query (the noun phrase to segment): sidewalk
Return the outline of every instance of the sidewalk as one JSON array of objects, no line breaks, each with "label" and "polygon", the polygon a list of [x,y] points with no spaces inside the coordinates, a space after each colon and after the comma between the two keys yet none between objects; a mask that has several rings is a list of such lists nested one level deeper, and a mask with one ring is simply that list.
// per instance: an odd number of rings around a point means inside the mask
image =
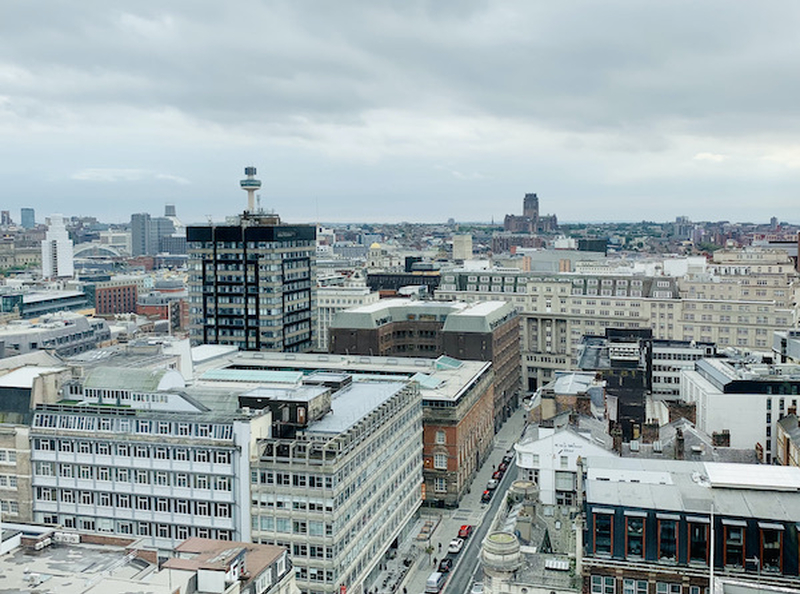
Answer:
[{"label": "sidewalk", "polygon": [[[457,536],[459,528],[465,524],[477,526],[483,521],[487,506],[479,501],[486,484],[506,453],[511,450],[521,435],[525,419],[525,412],[521,407],[509,418],[495,437],[493,447],[483,465],[477,473],[470,490],[455,509],[436,509],[422,508],[419,517],[408,538],[400,543],[397,558],[386,561],[375,581],[368,587],[370,594],[401,594],[405,591],[409,594],[420,594],[424,592],[427,579],[436,569],[438,562],[446,555],[449,542]],[[435,551],[429,555],[424,552],[429,543]],[[461,555],[456,559],[454,571],[458,571],[461,560]],[[411,560],[410,566],[405,565]]]}]

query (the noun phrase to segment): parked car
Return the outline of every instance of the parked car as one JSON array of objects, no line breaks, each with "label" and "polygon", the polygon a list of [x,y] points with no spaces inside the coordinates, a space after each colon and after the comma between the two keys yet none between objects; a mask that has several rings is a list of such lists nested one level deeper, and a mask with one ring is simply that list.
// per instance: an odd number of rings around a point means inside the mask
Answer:
[{"label": "parked car", "polygon": [[438,571],[441,573],[449,573],[452,568],[453,564],[453,558],[446,558],[441,560],[438,567]]},{"label": "parked car", "polygon": [[489,490],[485,490],[482,495],[481,500],[483,503],[487,503],[490,501],[492,497],[493,491]]},{"label": "parked car", "polygon": [[483,594],[484,588],[484,586],[482,582],[474,582],[471,589],[470,594]]},{"label": "parked car", "polygon": [[464,541],[462,538],[457,538],[452,540],[449,544],[448,551],[449,553],[458,554],[463,547]]},{"label": "parked car", "polygon": [[501,462],[498,467],[498,470],[504,473],[507,469],[508,468],[508,464],[505,462]]},{"label": "parked car", "polygon": [[496,479],[493,479],[489,480],[486,486],[487,490],[491,491],[497,488],[499,481]]},{"label": "parked car", "polygon": [[468,539],[471,535],[474,526],[468,525],[462,525],[458,533],[458,537],[464,539]]},{"label": "parked car", "polygon": [[508,453],[503,457],[502,461],[507,464],[510,464],[513,460],[514,456],[512,453]]},{"label": "parked car", "polygon": [[499,480],[501,479],[503,475],[503,471],[499,470],[498,470],[494,472],[492,476],[493,479]]}]

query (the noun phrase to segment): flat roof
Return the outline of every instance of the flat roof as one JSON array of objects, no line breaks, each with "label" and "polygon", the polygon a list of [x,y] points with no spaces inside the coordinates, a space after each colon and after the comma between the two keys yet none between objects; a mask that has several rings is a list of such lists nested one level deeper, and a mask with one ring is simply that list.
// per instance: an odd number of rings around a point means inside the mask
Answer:
[{"label": "flat roof", "polygon": [[352,427],[407,386],[406,382],[392,382],[354,381],[350,386],[333,394],[331,404],[332,410],[320,420],[310,425],[303,433],[310,436],[317,435],[335,435],[343,433]]},{"label": "flat roof", "polygon": [[56,291],[38,292],[34,292],[23,294],[23,303],[27,304],[51,300],[54,299],[63,299],[73,297],[85,297],[84,293],[80,291],[74,291],[54,290]]},{"label": "flat roof", "polygon": [[150,573],[146,582],[135,578],[142,570],[144,562],[136,560],[132,563],[125,548],[79,544],[71,544],[47,547],[33,555],[21,547],[0,558],[0,571],[4,577],[1,589],[6,592],[57,592],[61,594],[125,594],[133,592],[140,594],[171,594],[179,584],[185,584],[193,574],[186,572],[175,572],[170,575],[168,571]]},{"label": "flat roof", "polygon": [[41,375],[54,372],[66,371],[69,368],[63,367],[42,367],[29,366],[20,368],[0,377],[0,387],[27,388],[32,388],[34,380]]},{"label": "flat roof", "polygon": [[419,316],[435,316],[435,320],[444,322],[443,331],[480,332],[490,332],[494,323],[514,313],[513,307],[510,303],[500,300],[472,303],[459,302],[427,301],[399,298],[380,300],[376,302],[344,310],[335,315],[331,324],[331,328],[373,329],[387,323],[411,320],[419,320]]},{"label": "flat roof", "polygon": [[587,502],[592,505],[600,505],[693,513],[709,515],[713,504],[714,512],[721,516],[766,519],[795,523],[800,521],[800,468],[759,465],[650,459],[588,457],[587,461],[588,471],[586,486]]},{"label": "flat roof", "polygon": [[[315,372],[324,371],[354,375],[354,379],[380,379],[386,381],[407,381],[417,374],[420,381],[423,400],[453,401],[458,399],[463,390],[491,368],[491,362],[458,360],[450,357],[440,357],[436,359],[392,357],[379,357],[352,355],[282,353],[274,352],[238,351],[226,357],[206,362],[195,367],[195,377],[199,378],[212,369],[243,367],[250,369],[259,369],[285,371],[299,371],[306,375]],[[206,389],[215,382],[194,381],[195,388],[201,386]],[[240,390],[231,383],[231,390]],[[194,393],[194,386],[187,391]]]}]

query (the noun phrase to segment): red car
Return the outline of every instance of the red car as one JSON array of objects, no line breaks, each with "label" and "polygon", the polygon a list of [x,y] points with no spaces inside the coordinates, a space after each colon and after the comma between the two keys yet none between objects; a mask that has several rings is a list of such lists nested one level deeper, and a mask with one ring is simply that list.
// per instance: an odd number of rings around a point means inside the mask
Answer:
[{"label": "red car", "polygon": [[498,466],[498,470],[504,472],[506,471],[508,466],[507,465],[504,461],[503,463],[502,463]]},{"label": "red car", "polygon": [[494,472],[492,476],[493,479],[500,480],[502,477],[503,476],[503,472],[500,470],[498,470]]},{"label": "red car", "polygon": [[481,500],[483,503],[487,503],[491,500],[493,492],[489,490],[485,490],[482,495]]},{"label": "red car", "polygon": [[458,533],[458,537],[465,539],[469,538],[473,529],[473,526],[469,525],[462,525]]}]

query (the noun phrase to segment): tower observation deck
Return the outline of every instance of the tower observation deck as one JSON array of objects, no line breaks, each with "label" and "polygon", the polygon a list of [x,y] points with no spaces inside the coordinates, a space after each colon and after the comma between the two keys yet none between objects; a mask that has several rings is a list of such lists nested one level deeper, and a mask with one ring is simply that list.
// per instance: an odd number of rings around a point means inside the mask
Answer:
[{"label": "tower observation deck", "polygon": [[247,166],[244,171],[247,178],[240,180],[240,187],[248,193],[248,206],[247,210],[250,214],[255,213],[255,192],[261,188],[261,180],[255,178],[257,171],[255,166]]}]

